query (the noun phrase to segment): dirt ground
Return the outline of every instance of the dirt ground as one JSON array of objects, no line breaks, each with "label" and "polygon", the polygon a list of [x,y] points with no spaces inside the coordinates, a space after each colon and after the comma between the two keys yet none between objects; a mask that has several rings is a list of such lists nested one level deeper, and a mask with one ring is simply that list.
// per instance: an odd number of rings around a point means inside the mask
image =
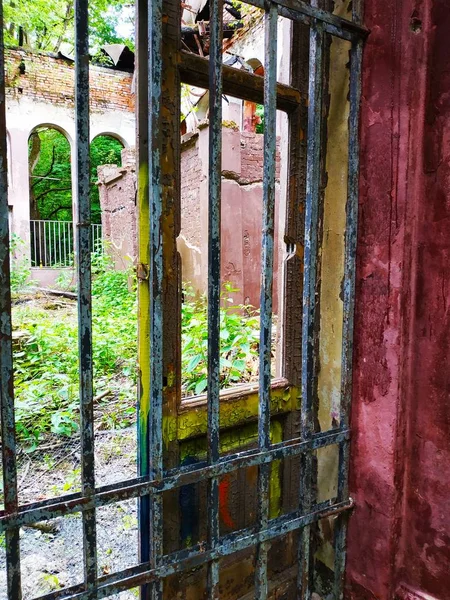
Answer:
[{"label": "dirt ground", "polygon": [[[81,514],[76,514],[55,519],[39,528],[25,527],[21,529],[21,566],[24,600],[29,600],[49,592],[80,583],[83,577],[83,542]],[[80,448],[79,439],[72,439],[68,442],[55,442],[54,447],[50,443],[31,454],[21,453],[18,472],[20,504],[80,491]],[[99,575],[111,573],[138,564],[137,501],[131,500],[97,509],[97,544]],[[136,476],[136,435],[134,427],[126,430],[106,431],[98,432],[96,436],[96,469],[97,485],[104,485]],[[0,599],[7,598],[4,538],[0,548]],[[123,600],[131,600],[138,596],[137,590],[131,590],[111,597]]]}]

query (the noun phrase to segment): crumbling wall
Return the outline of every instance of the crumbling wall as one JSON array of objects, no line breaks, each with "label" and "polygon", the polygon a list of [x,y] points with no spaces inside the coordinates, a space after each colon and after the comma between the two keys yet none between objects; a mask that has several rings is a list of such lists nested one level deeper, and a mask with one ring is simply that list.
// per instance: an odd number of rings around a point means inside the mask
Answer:
[{"label": "crumbling wall", "polygon": [[[18,99],[22,97],[28,97],[37,102],[52,103],[72,107],[74,106],[74,66],[73,62],[54,54],[32,51],[21,49],[6,49],[5,54],[6,78],[6,87],[7,97]],[[131,93],[133,74],[99,66],[90,65],[90,98],[91,110],[98,111],[112,110],[129,112],[134,111],[134,95]]]},{"label": "crumbling wall", "polygon": [[[239,291],[232,296],[236,303],[259,306],[263,194],[263,135],[237,131],[224,127],[223,131],[222,236],[222,281],[231,282]],[[182,261],[182,278],[185,283],[190,283],[198,294],[206,293],[207,287],[208,228],[208,127],[206,123],[195,133],[186,135],[182,141],[181,162],[181,233],[178,240],[178,248]],[[125,150],[123,154],[123,167],[106,166],[99,168],[99,181],[104,236],[111,242],[113,253],[123,256],[137,256],[136,220],[135,207],[136,182],[134,150]],[[282,272],[278,248],[278,230],[277,226],[275,245],[274,292],[274,306],[277,311],[278,297],[278,276]],[[278,182],[280,175],[280,154],[278,146],[276,165],[276,175]],[[279,212],[277,206],[276,221],[280,228]],[[279,185],[277,184],[277,205],[280,199]]]},{"label": "crumbling wall", "polygon": [[107,243],[109,252],[113,258],[117,268],[126,268],[137,258],[137,236],[135,152],[125,148],[122,153],[123,167],[118,167],[114,165],[104,165],[98,168],[98,179],[100,201],[102,213],[102,224],[103,238]]}]

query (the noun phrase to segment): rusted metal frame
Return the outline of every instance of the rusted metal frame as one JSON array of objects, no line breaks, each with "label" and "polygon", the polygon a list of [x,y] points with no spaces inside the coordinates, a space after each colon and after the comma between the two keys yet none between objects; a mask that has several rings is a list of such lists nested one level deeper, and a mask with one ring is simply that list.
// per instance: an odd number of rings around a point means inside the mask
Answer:
[{"label": "rusted metal frame", "polygon": [[[205,545],[201,542],[191,547],[165,555],[161,566],[162,570],[151,573],[152,580],[160,572],[162,577],[167,577],[173,574],[172,562],[182,567],[175,572],[184,571],[195,569],[204,564],[201,559],[206,554],[206,563],[208,559],[208,554],[205,550]],[[100,577],[98,582],[98,586],[111,586],[133,577],[149,574],[149,565],[142,564],[138,566],[129,567],[121,571]],[[324,518],[328,516],[337,516],[342,513],[346,513],[353,508],[354,504],[352,500],[338,505],[332,500],[326,500],[314,506],[311,515],[318,513]],[[248,528],[227,535],[221,538],[220,545],[241,543],[243,539],[256,533],[255,528]],[[297,511],[276,518],[270,522],[273,529],[284,529],[289,522],[303,516]],[[51,593],[38,600],[46,600],[67,597],[68,589]],[[79,593],[83,591],[79,585],[70,587],[70,593]],[[222,558],[241,550],[234,550],[224,555],[220,554]],[[250,549],[255,544],[251,543],[242,550]],[[275,542],[278,537],[282,537],[283,533],[273,538]]]},{"label": "rusted metal frame", "polygon": [[0,533],[15,527],[33,524],[40,521],[76,513],[86,508],[100,507],[135,498],[141,498],[147,495],[153,490],[160,493],[212,477],[219,477],[233,471],[296,456],[320,448],[337,444],[349,438],[350,430],[333,430],[328,432],[316,433],[311,439],[306,441],[301,438],[296,438],[272,445],[269,450],[262,452],[258,449],[249,450],[220,458],[218,462],[209,466],[204,462],[178,468],[169,471],[162,481],[150,480],[145,477],[100,487],[93,498],[87,498],[77,494],[68,495],[57,501],[53,499],[20,507],[17,514],[7,514],[5,510],[0,520]]},{"label": "rusted metal frame", "polygon": [[[293,531],[301,529],[328,517],[332,517],[349,510],[354,506],[351,500],[337,504],[326,501],[314,507],[310,513],[304,514],[297,512],[288,514],[271,521],[266,529],[257,531],[253,528],[244,529],[221,538],[219,543],[214,550],[205,549],[204,544],[197,544],[191,548],[181,550],[165,556],[158,568],[153,569],[148,565],[141,565],[99,578],[99,585],[96,591],[96,599],[105,598],[113,594],[139,586],[176,574],[197,568],[211,561],[225,557],[262,543],[267,542],[286,535]],[[89,600],[88,593],[79,591],[79,585],[37,598],[34,600]]]},{"label": "rusted metal frame", "polygon": [[[311,438],[314,432],[314,414],[316,390],[315,386],[317,363],[316,351],[317,325],[316,310],[317,295],[316,285],[318,254],[318,229],[321,180],[321,167],[323,59],[324,35],[323,26],[319,20],[311,25],[310,34],[309,108],[308,117],[308,151],[306,181],[306,195],[304,253],[303,314],[302,347],[302,435],[305,440]],[[299,542],[299,572],[297,586],[299,599],[310,600],[312,571],[313,566],[310,528],[306,527],[302,530]],[[314,458],[312,453],[307,453],[302,457],[301,474],[300,511],[307,513],[313,503]]]},{"label": "rusted metal frame", "polygon": [[[149,474],[150,478],[158,481],[163,478],[163,351],[164,329],[163,325],[164,311],[163,290],[164,268],[163,245],[163,188],[161,164],[163,160],[162,151],[162,132],[161,122],[163,78],[162,42],[163,38],[163,0],[151,0],[148,4],[148,70],[151,75],[148,79],[148,130],[149,150],[148,154],[149,196],[150,264],[150,347],[149,351],[150,359],[149,452],[150,453]],[[150,499],[150,530],[149,557],[151,568],[157,568],[163,552],[163,495],[151,494]],[[150,583],[150,587],[141,589],[141,597],[146,600],[162,600],[163,590],[162,580],[158,579]]]},{"label": "rusted metal frame", "polygon": [[[345,256],[343,287],[343,328],[340,427],[348,427],[350,422],[350,413],[352,394],[352,374],[355,294],[357,230],[358,216],[359,160],[360,147],[359,142],[359,123],[361,92],[361,79],[363,42],[360,40],[353,43],[350,56],[349,133],[348,168],[348,181],[346,213]],[[347,524],[345,517],[340,517],[337,521],[335,527],[335,596],[337,600],[343,599],[344,585],[346,536]],[[349,461],[349,440],[339,444],[338,488],[337,496],[340,501],[349,497],[348,481]]]},{"label": "rusted metal frame", "polygon": [[[148,314],[150,302],[149,276],[149,186],[148,157],[149,147],[148,142],[149,124],[148,99],[148,0],[136,0],[135,10],[136,20],[136,136],[138,243],[139,252],[138,257],[139,266],[138,273],[138,298],[139,326],[138,333],[139,375],[137,421],[138,451],[138,474],[147,480],[150,475],[149,444],[149,433],[150,355],[150,322]],[[147,494],[139,498],[138,515],[139,547],[139,562],[146,563],[150,560],[150,496]],[[148,586],[143,586],[139,592],[143,600],[148,597],[150,591]]]},{"label": "rusted metal frame", "polygon": [[[76,150],[76,207],[77,211],[76,234],[76,254],[78,289],[78,325],[79,359],[81,451],[81,486],[83,495],[89,498],[95,494],[95,476],[93,386],[92,319],[91,274],[91,218],[90,193],[89,64],[88,0],[75,0],[75,90]],[[88,591],[94,589],[97,578],[97,561],[96,518],[95,507],[82,511],[85,585]]]},{"label": "rusted metal frame", "polygon": [[[322,23],[325,31],[329,25],[334,27],[333,34],[346,39],[345,32],[349,32],[355,35],[364,37],[368,35],[368,30],[359,23],[342,18],[327,11],[307,3],[301,0],[274,0],[278,7],[279,14],[288,18],[294,18],[308,25],[310,25],[317,21]],[[265,6],[265,0],[246,0],[246,3],[264,10]],[[287,10],[292,11],[292,16],[285,12]]]},{"label": "rusted metal frame", "polygon": [[[220,396],[220,312],[221,290],[221,184],[222,162],[222,50],[223,28],[222,22],[223,8],[223,0],[211,0],[209,73],[209,156],[208,189],[209,197],[208,210],[208,357],[207,418],[208,422],[207,435],[207,461],[210,466],[219,460]],[[207,535],[208,548],[213,550],[217,544],[220,536],[219,509],[219,481],[217,477],[211,477],[208,482],[208,497],[207,508],[208,512]],[[207,588],[208,598],[214,600],[219,597],[219,561],[212,561],[208,566]]]},{"label": "rusted metal frame", "polygon": [[[259,401],[258,446],[261,451],[268,451],[270,447],[271,354],[272,346],[273,279],[275,190],[276,152],[276,106],[278,15],[276,4],[272,2],[267,3],[265,15],[265,58],[264,101],[265,117],[264,140],[263,193],[263,212],[262,235],[260,315],[259,374]],[[269,521],[269,494],[270,464],[260,464],[258,474],[258,488],[257,521],[259,530],[267,528]],[[267,570],[268,544],[264,541],[256,547],[255,600],[266,600],[268,593],[268,574]]]},{"label": "rusted metal frame", "polygon": [[[323,27],[325,32],[340,38],[348,41],[352,41],[353,39],[361,37],[359,33],[357,33],[340,28],[333,24],[323,22]],[[300,23],[305,24],[310,23],[311,19],[304,16],[303,14],[299,13],[292,9],[284,7],[279,7],[279,13],[281,17],[287,18]]]},{"label": "rusted metal frame", "polygon": [[[223,65],[223,93],[238,98],[262,104],[264,103],[264,77],[228,66]],[[208,59],[184,51],[180,51],[179,58],[179,65],[180,75],[183,82],[192,85],[208,88],[209,84],[209,63]],[[294,87],[279,83],[277,83],[277,97],[276,99],[277,109],[290,113],[297,109],[301,100],[301,95],[299,90]]]},{"label": "rusted metal frame", "polygon": [[362,25],[363,21],[364,7],[364,0],[352,0],[352,17],[354,22],[359,25]]},{"label": "rusted metal frame", "polygon": [[[3,2],[0,0],[0,316],[0,389],[1,411],[1,434],[3,481],[5,514],[16,515],[18,508],[18,495],[14,401],[14,386],[12,340],[11,299],[10,260],[10,245],[8,191],[7,137],[6,120],[5,69],[3,22]],[[22,596],[21,585],[19,526],[7,530],[5,539],[6,543],[6,563],[7,591],[9,600],[20,600]]]}]

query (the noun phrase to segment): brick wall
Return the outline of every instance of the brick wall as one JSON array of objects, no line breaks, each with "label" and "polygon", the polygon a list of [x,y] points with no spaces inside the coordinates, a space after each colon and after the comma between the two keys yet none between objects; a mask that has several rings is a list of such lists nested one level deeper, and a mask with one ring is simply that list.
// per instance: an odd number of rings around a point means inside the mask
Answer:
[{"label": "brick wall", "polygon": [[[7,89],[7,96],[18,98],[25,96],[41,102],[58,104],[73,108],[74,104],[74,64],[67,60],[48,53],[39,53],[21,49],[6,49],[5,54]],[[90,73],[90,94],[91,110],[100,112],[105,110],[134,112],[134,96],[132,92],[132,83],[133,77],[132,73],[96,66],[91,66]]]},{"label": "brick wall", "polygon": [[202,161],[200,157],[198,143],[198,134],[191,135],[187,134],[182,144],[181,155],[181,197],[182,231],[183,235],[188,243],[199,248],[201,244],[200,195],[200,190],[201,182],[206,179],[206,172],[202,165]]},{"label": "brick wall", "polygon": [[[263,180],[263,143],[264,145],[263,135],[250,132],[241,132],[241,162],[240,183],[246,184],[251,183],[258,182]],[[278,182],[280,178],[280,140],[277,138],[276,173],[276,178]]]}]

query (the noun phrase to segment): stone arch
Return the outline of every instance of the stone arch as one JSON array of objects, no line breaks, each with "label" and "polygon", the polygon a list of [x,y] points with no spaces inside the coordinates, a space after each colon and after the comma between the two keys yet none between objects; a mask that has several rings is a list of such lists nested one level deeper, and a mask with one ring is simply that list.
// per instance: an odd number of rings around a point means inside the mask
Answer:
[{"label": "stone arch", "polygon": [[118,167],[122,167],[122,150],[127,148],[127,142],[119,135],[115,133],[100,133],[94,136],[90,145],[91,171],[91,219],[93,224],[97,225],[101,225],[101,210],[99,190],[97,185],[98,175],[98,168],[108,164],[115,165]]},{"label": "stone arch", "polygon": [[51,123],[41,123],[32,128],[28,136],[28,165],[31,262],[32,266],[43,267],[69,266],[73,251],[73,182],[72,169],[73,141],[67,131],[61,126]]},{"label": "stone arch", "polygon": [[129,142],[121,135],[115,132],[109,131],[101,131],[97,133],[94,134],[91,139],[91,145],[97,138],[102,137],[107,137],[115,139],[119,142],[120,142],[124,149],[129,147]]}]

